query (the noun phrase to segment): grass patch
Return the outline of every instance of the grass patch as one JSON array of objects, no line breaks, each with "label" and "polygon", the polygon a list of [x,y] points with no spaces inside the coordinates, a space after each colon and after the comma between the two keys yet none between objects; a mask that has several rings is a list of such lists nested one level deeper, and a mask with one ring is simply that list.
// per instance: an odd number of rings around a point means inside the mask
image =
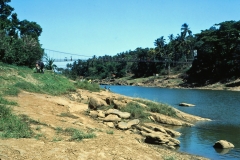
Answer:
[{"label": "grass patch", "polygon": [[69,81],[67,78],[62,75],[57,74],[48,72],[46,72],[43,74],[34,73],[33,70],[27,67],[23,67],[5,64],[4,63],[0,63],[0,72],[1,70],[0,78],[0,82],[3,86],[0,90],[0,94],[4,95],[8,95],[15,96],[19,94],[20,90],[24,90],[30,92],[40,93],[44,93],[54,95],[59,95],[67,93],[72,91],[76,91],[76,87],[73,82]]},{"label": "grass patch", "polygon": [[107,130],[106,133],[109,134],[114,134],[113,130]]},{"label": "grass patch", "polygon": [[77,81],[75,84],[77,88],[88,90],[94,92],[99,92],[100,90],[100,86],[96,83],[90,83],[87,81]]},{"label": "grass patch", "polygon": [[38,131],[42,130],[41,129],[41,126],[37,126],[36,129]]},{"label": "grass patch", "polygon": [[67,112],[66,113],[62,113],[59,115],[57,116],[63,117],[67,117],[75,119],[78,119],[78,117],[71,114],[72,113]]},{"label": "grass patch", "polygon": [[63,133],[64,132],[63,128],[59,127],[56,127],[55,129],[57,134]]},{"label": "grass patch", "polygon": [[22,82],[17,82],[14,86],[21,89],[29,92],[42,93],[40,88],[33,84],[29,82],[24,81]]},{"label": "grass patch", "polygon": [[56,142],[61,141],[64,139],[60,137],[54,137],[52,141],[52,142]]},{"label": "grass patch", "polygon": [[26,74],[23,72],[18,72],[18,75],[22,76],[20,77],[26,78]]},{"label": "grass patch", "polygon": [[148,106],[148,110],[155,113],[158,113],[173,117],[177,117],[176,112],[172,107],[166,104],[158,103],[145,100],[137,99],[136,101],[144,104]]},{"label": "grass patch", "polygon": [[43,86],[41,88],[43,91],[52,95],[58,95],[65,94],[67,93],[76,91],[74,84],[74,83],[71,82],[66,78],[60,75],[54,74],[49,74],[51,73],[45,74],[46,73],[42,74],[36,74],[42,76],[38,76],[37,79],[38,80],[41,82],[42,82]]},{"label": "grass patch", "polygon": [[18,116],[25,122],[29,124],[38,125],[49,126],[45,123],[43,123],[38,120],[35,120],[30,118],[26,115],[23,114]]},{"label": "grass patch", "polygon": [[7,95],[11,96],[17,96],[20,92],[21,91],[17,88],[13,86],[10,87],[5,89],[4,88],[3,93],[5,96],[9,96]]},{"label": "grass patch", "polygon": [[42,137],[46,137],[44,135],[40,133],[41,134],[37,134],[33,137],[38,140]]},{"label": "grass patch", "polygon": [[29,138],[31,137],[33,133],[30,128],[29,125],[20,118],[13,114],[11,108],[7,107],[3,105],[0,105],[0,137],[3,138]]},{"label": "grass patch", "polygon": [[0,104],[5,105],[14,105],[14,106],[18,105],[17,102],[9,101],[1,97],[0,98]]},{"label": "grass patch", "polygon": [[125,112],[129,112],[131,115],[131,117],[129,118],[134,119],[141,119],[143,121],[147,121],[148,117],[150,116],[150,114],[145,112],[145,109],[137,103],[131,102],[129,103],[128,103],[126,107],[122,108],[121,111]]},{"label": "grass patch", "polygon": [[166,160],[175,160],[177,159],[173,156],[164,156],[163,159]]},{"label": "grass patch", "polygon": [[96,137],[97,136],[93,133],[85,133],[77,129],[73,128],[67,128],[63,130],[62,128],[58,127],[56,129],[57,134],[61,134],[59,133],[66,135],[66,136],[70,136],[72,137],[68,140],[71,141],[81,141],[83,139],[88,139]]}]

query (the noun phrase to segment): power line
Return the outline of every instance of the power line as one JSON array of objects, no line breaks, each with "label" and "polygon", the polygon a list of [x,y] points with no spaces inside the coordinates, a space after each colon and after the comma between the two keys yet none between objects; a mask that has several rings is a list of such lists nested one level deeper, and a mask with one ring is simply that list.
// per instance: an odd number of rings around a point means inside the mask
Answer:
[{"label": "power line", "polygon": [[44,48],[44,50],[55,52],[60,53],[71,55],[81,56],[86,57],[93,57],[91,56],[82,55],[70,53],[59,51],[48,49]]}]

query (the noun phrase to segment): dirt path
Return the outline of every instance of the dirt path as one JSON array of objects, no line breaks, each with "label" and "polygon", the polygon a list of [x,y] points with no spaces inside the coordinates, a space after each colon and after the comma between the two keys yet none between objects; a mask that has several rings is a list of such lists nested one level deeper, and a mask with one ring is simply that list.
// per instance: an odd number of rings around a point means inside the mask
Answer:
[{"label": "dirt path", "polygon": [[[123,131],[115,129],[111,129],[105,125],[91,118],[87,115],[85,113],[88,107],[87,102],[89,96],[94,94],[96,96],[106,97],[113,94],[108,92],[93,93],[83,90],[79,90],[77,94],[59,97],[33,93],[21,92],[18,97],[7,97],[10,99],[15,101],[20,105],[13,108],[15,113],[27,115],[28,117],[36,122],[30,126],[36,135],[36,138],[26,139],[12,139],[0,140],[0,160],[50,160],[108,160],[112,159],[119,160],[125,159],[140,160],[158,160],[170,158],[181,159],[205,159],[196,156],[177,152],[176,151],[157,146],[149,145],[143,142],[141,136],[137,134],[132,134],[127,131]],[[60,128],[64,129],[69,127],[78,129],[88,133],[93,131],[96,135],[96,137],[92,139],[85,139],[79,142],[73,141],[69,141],[69,136],[60,134],[56,131]],[[113,134],[108,133],[111,130]]]}]

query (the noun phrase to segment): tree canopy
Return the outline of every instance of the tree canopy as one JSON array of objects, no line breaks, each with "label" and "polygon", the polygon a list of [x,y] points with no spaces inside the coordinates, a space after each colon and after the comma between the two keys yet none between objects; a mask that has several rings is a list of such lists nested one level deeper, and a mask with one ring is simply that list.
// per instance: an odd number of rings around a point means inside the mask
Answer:
[{"label": "tree canopy", "polygon": [[31,22],[27,20],[19,20],[17,16],[17,13],[13,13],[14,9],[14,8],[7,4],[12,1],[10,0],[0,0],[0,61],[7,63],[12,64],[22,65],[32,67],[35,63],[35,61],[41,59],[43,56],[43,50],[40,45],[38,37],[42,34],[42,29],[40,25],[39,25],[35,22]]}]

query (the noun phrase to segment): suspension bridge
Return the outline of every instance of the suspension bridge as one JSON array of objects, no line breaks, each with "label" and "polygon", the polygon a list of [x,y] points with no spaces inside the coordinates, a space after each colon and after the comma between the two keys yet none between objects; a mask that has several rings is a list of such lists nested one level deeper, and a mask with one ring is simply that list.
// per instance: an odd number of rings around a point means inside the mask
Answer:
[{"label": "suspension bridge", "polygon": [[[47,56],[48,57],[55,60],[53,61],[56,62],[72,62],[76,61],[80,59],[81,60],[86,60],[93,57],[93,56],[82,55],[71,53],[70,53],[59,51],[48,49],[44,49],[44,52]],[[46,60],[47,59],[43,58],[43,62],[46,62]]]},{"label": "suspension bridge", "polygon": [[[184,61],[173,61],[168,58],[167,57],[161,60],[144,58],[130,58],[132,59],[126,58],[122,58],[108,57],[94,58],[94,56],[81,55],[77,54],[70,53],[59,51],[48,49],[44,49],[45,53],[47,56],[48,57],[54,59],[54,62],[62,62],[69,63],[80,60],[85,61],[86,61],[91,58],[91,61],[111,62],[134,62],[153,63],[172,63],[176,64],[177,63],[188,64],[192,64],[192,63],[194,59],[187,59]],[[46,59],[43,59],[43,62],[46,62]]]}]

